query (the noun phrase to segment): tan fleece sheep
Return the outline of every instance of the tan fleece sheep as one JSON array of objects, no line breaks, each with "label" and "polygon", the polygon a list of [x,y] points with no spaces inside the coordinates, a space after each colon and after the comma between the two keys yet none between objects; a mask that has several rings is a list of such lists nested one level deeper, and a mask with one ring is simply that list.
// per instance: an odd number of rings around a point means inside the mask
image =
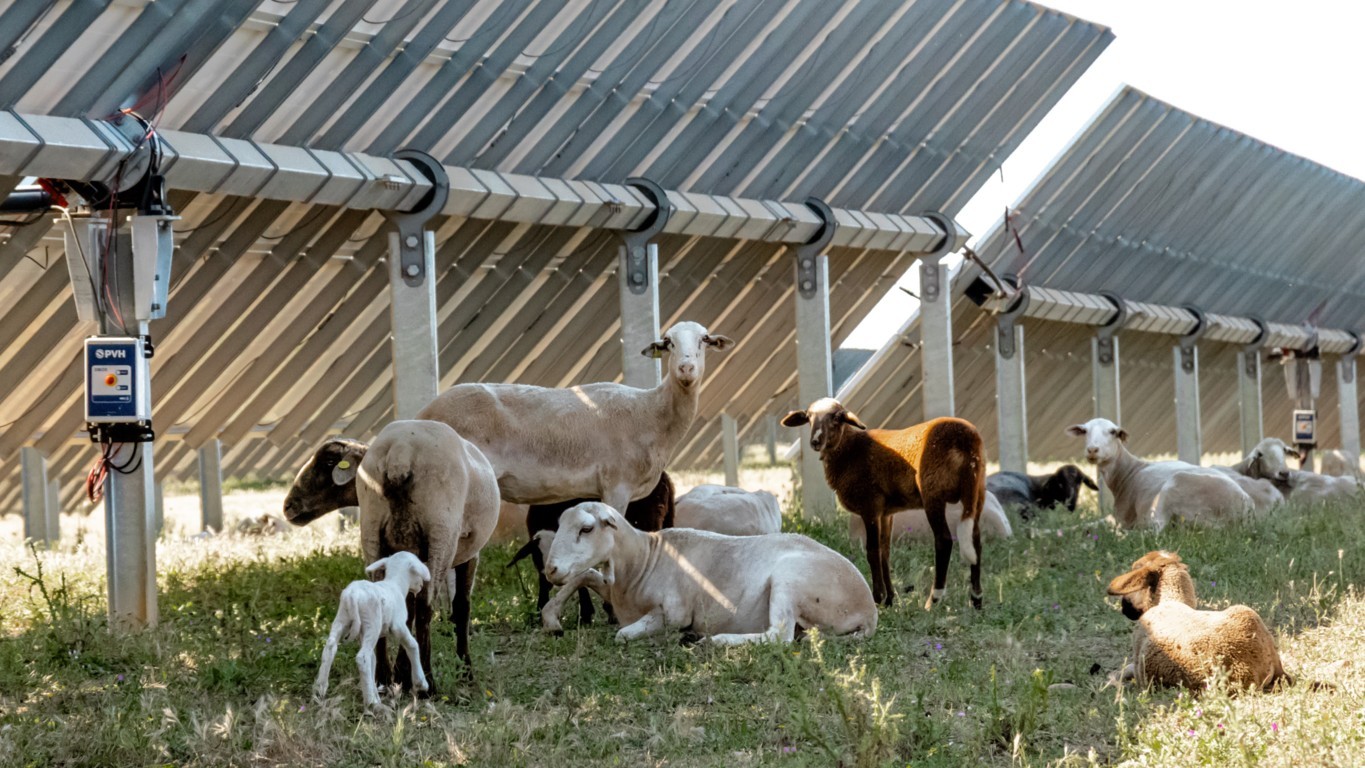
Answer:
[{"label": "tan fleece sheep", "polygon": [[1197,610],[1195,590],[1186,565],[1173,553],[1154,550],[1133,563],[1131,571],[1112,580],[1108,587],[1108,595],[1121,596],[1123,615],[1138,622],[1134,637],[1133,664],[1136,681],[1141,685],[1155,684],[1184,687],[1197,690],[1206,688],[1216,668],[1222,667],[1232,687],[1270,690],[1278,681],[1293,682],[1285,672],[1271,634],[1259,615],[1246,605],[1236,605],[1221,611]]}]

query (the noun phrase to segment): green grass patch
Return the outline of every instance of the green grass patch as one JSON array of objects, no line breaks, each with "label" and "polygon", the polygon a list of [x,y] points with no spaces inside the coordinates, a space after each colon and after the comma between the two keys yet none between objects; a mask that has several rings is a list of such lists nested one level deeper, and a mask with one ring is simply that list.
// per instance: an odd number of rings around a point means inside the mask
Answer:
[{"label": "green grass patch", "polygon": [[[1365,763],[1365,704],[1353,659],[1361,654],[1365,609],[1354,587],[1365,579],[1361,546],[1365,509],[1355,503],[1311,509],[1280,509],[1262,520],[1217,530],[1178,527],[1156,534],[1115,532],[1088,512],[1049,512],[1008,539],[984,542],[986,609],[968,608],[966,568],[955,551],[947,601],[930,613],[921,608],[932,570],[928,541],[899,543],[892,554],[895,582],[915,588],[882,614],[877,634],[863,643],[815,636],[791,647],[685,648],[669,638],[623,646],[613,642],[614,626],[570,627],[564,638],[545,637],[531,623],[535,583],[528,569],[506,570],[512,546],[486,551],[475,591],[473,645],[476,685],[460,679],[450,625],[442,617],[435,633],[436,699],[402,702],[393,716],[368,717],[360,707],[352,645],[343,645],[333,670],[331,699],[318,705],[308,696],[340,589],[362,573],[355,535],[330,525],[285,539],[257,542],[229,537],[162,544],[159,628],[130,636],[111,635],[105,623],[102,542],[50,554],[8,546],[0,584],[0,764],[8,766],[428,765],[957,766],[968,764],[1292,765]],[[1154,548],[1175,549],[1191,567],[1203,608],[1245,603],[1257,609],[1276,633],[1291,674],[1337,685],[1323,692],[1302,684],[1276,694],[1224,695],[1109,688],[1105,675],[1125,663],[1133,628],[1104,597],[1105,583]],[[827,524],[795,519],[788,526],[826,542],[866,569],[842,519]]]}]

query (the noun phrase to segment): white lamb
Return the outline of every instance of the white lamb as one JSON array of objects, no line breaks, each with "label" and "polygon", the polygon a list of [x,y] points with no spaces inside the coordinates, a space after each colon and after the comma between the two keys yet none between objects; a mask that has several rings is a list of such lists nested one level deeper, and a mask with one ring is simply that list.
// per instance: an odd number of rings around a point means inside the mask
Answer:
[{"label": "white lamb", "polygon": [[[994,538],[1012,538],[1012,527],[1003,506],[995,495],[988,490],[985,494],[985,499],[978,522],[982,535]],[[898,538],[932,538],[933,534],[923,509],[912,509],[897,513],[892,518],[892,536]],[[945,506],[946,517],[950,530],[956,531],[961,519],[962,509],[960,502]],[[849,522],[849,532],[852,539],[862,545],[866,538],[865,526],[859,518],[851,516]]]},{"label": "white lamb", "polygon": [[702,530],[729,535],[760,535],[780,532],[782,521],[781,508],[776,498],[767,491],[748,491],[738,488],[703,483],[675,500],[674,527]]},{"label": "white lamb", "polygon": [[[359,639],[360,645],[357,660],[364,703],[371,708],[386,708],[379,700],[375,680],[376,644],[382,635],[406,650],[411,660],[420,657],[417,641],[407,627],[407,596],[422,591],[431,580],[431,571],[414,555],[407,552],[398,552],[390,556],[377,560],[365,569],[368,574],[384,571],[382,581],[354,581],[342,591],[339,608],[324,648],[321,665],[314,687],[314,697],[320,700],[326,697],[330,670],[343,634],[348,642]],[[412,664],[412,687],[417,692],[427,691],[428,683],[421,664]]]},{"label": "white lamb", "polygon": [[1085,423],[1067,427],[1068,434],[1086,437],[1087,460],[1096,465],[1102,479],[1114,495],[1114,518],[1121,527],[1151,526],[1160,531],[1171,518],[1180,517],[1198,523],[1218,522],[1246,515],[1252,510],[1252,499],[1234,480],[1221,470],[1200,467],[1180,461],[1146,462],[1132,455],[1124,444],[1128,434],[1108,419],[1097,418]]},{"label": "white lamb", "polygon": [[799,533],[733,537],[678,527],[647,533],[632,528],[614,508],[591,501],[564,512],[550,549],[545,572],[552,582],[587,581],[608,597],[624,627],[615,635],[620,642],[641,638],[671,627],[697,633],[720,645],[770,641],[790,642],[798,631],[815,627],[826,633],[864,638],[874,634],[878,616],[869,585],[849,559]]}]

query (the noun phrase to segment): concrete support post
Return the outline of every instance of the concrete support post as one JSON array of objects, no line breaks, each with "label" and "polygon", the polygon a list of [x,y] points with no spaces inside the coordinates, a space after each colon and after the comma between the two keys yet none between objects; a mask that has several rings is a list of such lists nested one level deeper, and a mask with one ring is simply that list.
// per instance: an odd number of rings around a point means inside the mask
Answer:
[{"label": "concrete support post", "polygon": [[51,484],[48,479],[46,457],[36,448],[24,445],[21,449],[21,474],[24,520],[25,539],[47,546],[55,544],[58,537],[58,527],[55,514],[56,499],[51,492]]},{"label": "concrete support post", "polygon": [[1357,370],[1355,352],[1340,357],[1336,365],[1340,421],[1341,449],[1351,464],[1353,471],[1359,473],[1359,460],[1361,448],[1360,435],[1360,424],[1358,410]]},{"label": "concrete support post", "polygon": [[198,450],[198,465],[202,522],[202,530],[219,532],[223,530],[224,517],[223,510],[221,460],[221,441],[211,439]]},{"label": "concrete support post", "polygon": [[732,487],[739,487],[739,466],[740,460],[736,420],[727,413],[722,413],[720,417],[722,432],[723,464],[724,464],[725,484]]},{"label": "concrete support post", "polygon": [[641,191],[655,206],[654,212],[638,230],[622,233],[618,264],[618,290],[620,301],[623,383],[640,388],[654,388],[661,382],[661,364],[658,358],[641,353],[660,337],[658,250],[653,240],[662,232],[674,210],[663,188],[648,179],[633,177],[626,182]]},{"label": "concrete support post", "polygon": [[[824,223],[816,240],[795,249],[796,309],[796,337],[798,357],[798,390],[799,406],[805,408],[818,399],[833,396],[829,301],[828,257],[822,253],[834,235],[835,220],[832,212],[824,202],[812,198],[806,202]],[[804,514],[815,518],[832,519],[837,513],[837,500],[825,481],[823,465],[817,452],[813,451],[802,429],[801,455],[802,502]]]},{"label": "concrete support post", "polygon": [[[1263,416],[1261,352],[1259,342],[1245,345],[1238,355],[1238,380],[1240,427],[1242,454],[1247,455],[1264,436]],[[1265,337],[1263,329],[1260,339]]]},{"label": "concrete support post", "polygon": [[951,308],[951,294],[948,268],[935,257],[923,259],[920,265],[920,304],[922,346],[921,350],[923,419],[955,416],[952,346]]},{"label": "concrete support post", "polygon": [[449,180],[441,164],[425,152],[405,148],[394,154],[396,158],[409,161],[433,183],[432,191],[416,210],[404,213],[386,212],[396,231],[389,232],[389,251],[387,261],[390,289],[394,414],[396,419],[410,419],[435,398],[439,387],[439,363],[437,351],[437,312],[435,294],[435,236],[425,225],[443,208],[449,192]]},{"label": "concrete support post", "polygon": [[1175,401],[1177,428],[1177,452],[1179,460],[1196,465],[1202,462],[1202,443],[1199,396],[1198,341],[1205,329],[1204,315],[1194,307],[1183,307],[1196,317],[1196,326],[1191,332],[1182,337],[1173,350],[1175,382]]},{"label": "concrete support post", "polygon": [[117,466],[131,466],[124,472],[110,471],[105,489],[108,589],[110,626],[117,629],[136,629],[156,626],[158,619],[156,583],[154,515],[153,443],[116,443],[110,460]]}]

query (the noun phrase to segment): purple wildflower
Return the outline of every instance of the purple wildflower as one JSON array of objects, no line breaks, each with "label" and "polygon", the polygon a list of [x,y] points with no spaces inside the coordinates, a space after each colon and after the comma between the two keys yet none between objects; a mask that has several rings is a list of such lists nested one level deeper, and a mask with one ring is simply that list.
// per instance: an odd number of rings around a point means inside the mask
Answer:
[{"label": "purple wildflower", "polygon": [[1194,737],[1196,735],[1196,731],[1192,728],[1188,730],[1188,734],[1190,737]]},{"label": "purple wildflower", "polygon": [[116,677],[116,681],[120,683],[124,682],[125,678],[123,674],[118,674]]},{"label": "purple wildflower", "polygon": [[1271,727],[1272,732],[1278,733],[1279,727],[1278,722],[1272,722]]},{"label": "purple wildflower", "polygon": [[941,651],[943,647],[941,643],[935,643],[934,646],[935,650],[939,650]]},{"label": "purple wildflower", "polygon": [[784,746],[781,751],[785,754],[790,754],[796,752],[796,747],[792,746]]}]

